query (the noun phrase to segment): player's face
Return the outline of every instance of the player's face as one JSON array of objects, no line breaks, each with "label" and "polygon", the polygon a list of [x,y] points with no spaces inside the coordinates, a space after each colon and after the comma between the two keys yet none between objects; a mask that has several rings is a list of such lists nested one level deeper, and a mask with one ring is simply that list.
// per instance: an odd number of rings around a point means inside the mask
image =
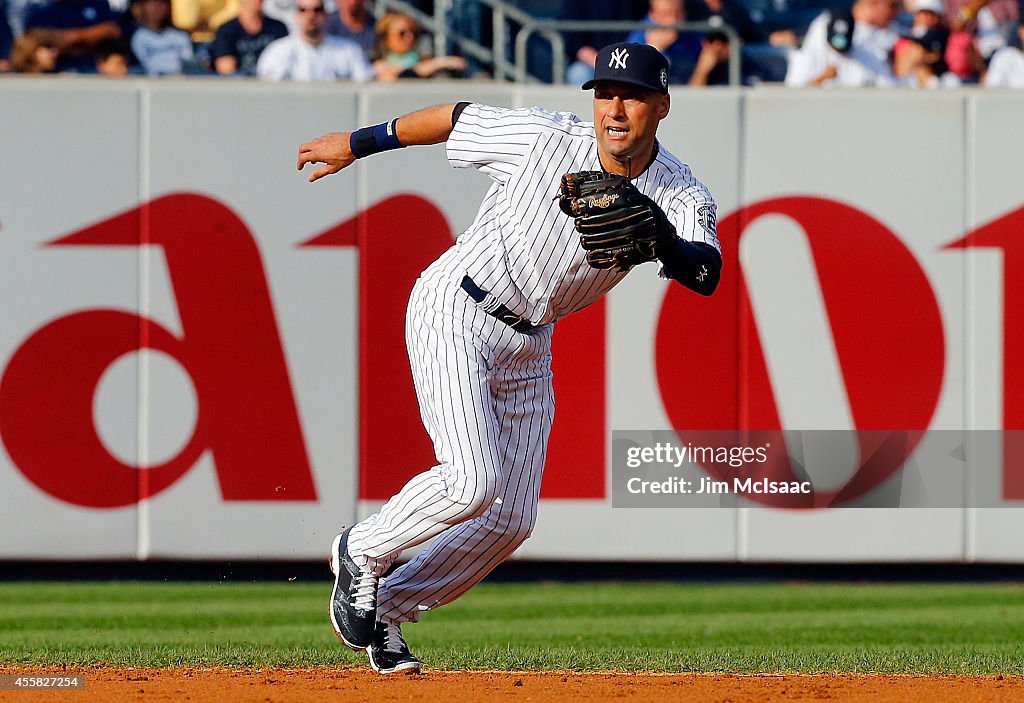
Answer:
[{"label": "player's face", "polygon": [[[627,84],[612,82],[600,82],[594,88],[594,120],[600,153],[625,166],[628,160],[634,160],[633,168],[639,169],[644,167],[653,147],[659,122],[667,116],[670,104],[668,95]],[[606,169],[613,170],[610,164],[605,164]]]}]

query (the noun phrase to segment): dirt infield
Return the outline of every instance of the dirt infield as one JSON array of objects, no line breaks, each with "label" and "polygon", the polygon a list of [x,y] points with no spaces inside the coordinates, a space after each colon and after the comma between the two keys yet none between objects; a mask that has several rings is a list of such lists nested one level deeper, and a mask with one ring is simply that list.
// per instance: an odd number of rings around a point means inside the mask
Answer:
[{"label": "dirt infield", "polygon": [[357,700],[378,703],[415,700],[430,703],[486,703],[512,699],[537,702],[558,701],[683,701],[729,703],[780,701],[845,701],[869,703],[1018,701],[1024,699],[1024,677],[946,677],[861,675],[829,675],[636,674],[626,673],[526,672],[521,673],[432,671],[417,675],[382,677],[362,668],[314,669],[127,669],[100,667],[77,670],[2,667],[0,674],[85,674],[86,688],[80,691],[0,692],[0,699],[24,702],[66,700],[79,702],[138,701],[206,701],[218,703],[301,703],[324,700]]}]

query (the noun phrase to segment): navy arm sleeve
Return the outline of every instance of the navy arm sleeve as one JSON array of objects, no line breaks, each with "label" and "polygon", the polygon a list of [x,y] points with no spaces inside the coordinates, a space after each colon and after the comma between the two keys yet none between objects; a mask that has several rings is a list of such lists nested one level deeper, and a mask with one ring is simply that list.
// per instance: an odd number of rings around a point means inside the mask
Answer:
[{"label": "navy arm sleeve", "polygon": [[658,257],[663,265],[663,275],[704,296],[710,296],[717,288],[720,278],[722,263],[721,255],[713,246],[700,242],[696,242],[674,237],[667,245],[659,248]]}]

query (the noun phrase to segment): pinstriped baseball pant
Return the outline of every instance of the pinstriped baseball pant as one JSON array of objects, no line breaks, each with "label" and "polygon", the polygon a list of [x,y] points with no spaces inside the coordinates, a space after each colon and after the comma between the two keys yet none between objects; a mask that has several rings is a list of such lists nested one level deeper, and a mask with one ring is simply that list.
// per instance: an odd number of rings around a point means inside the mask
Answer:
[{"label": "pinstriped baseball pant", "polygon": [[356,525],[350,535],[350,552],[357,563],[383,574],[402,551],[436,537],[428,547],[381,582],[378,599],[378,619],[397,622],[416,621],[420,612],[454,601],[516,550],[533,530],[554,406],[550,360],[551,324],[526,335],[517,332],[479,309],[459,285],[463,275],[451,251],[429,267],[415,284],[406,317],[406,339],[422,420],[431,438],[439,464],[411,479],[379,512]]}]

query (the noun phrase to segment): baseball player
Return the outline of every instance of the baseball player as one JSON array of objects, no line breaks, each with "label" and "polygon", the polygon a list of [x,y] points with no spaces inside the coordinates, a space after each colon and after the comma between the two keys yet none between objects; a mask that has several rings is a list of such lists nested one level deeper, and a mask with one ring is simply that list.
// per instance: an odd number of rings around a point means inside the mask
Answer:
[{"label": "baseball player", "polygon": [[[508,109],[464,102],[427,108],[376,126],[326,135],[300,146],[297,165],[322,164],[309,175],[311,183],[382,150],[444,142],[453,167],[474,167],[493,179],[473,224],[416,280],[407,310],[406,339],[422,420],[432,440],[438,464],[413,478],[375,514],[339,534],[331,546],[330,566],[336,577],[329,604],[333,630],[349,648],[368,651],[371,667],[381,673],[418,670],[421,664],[402,638],[401,625],[464,594],[527,539],[533,529],[554,406],[550,348],[553,324],[599,299],[640,262],[659,260],[661,274],[705,296],[715,292],[722,264],[712,195],[687,167],[658,144],[655,131],[670,111],[666,60],[654,47],[622,42],[600,50],[595,76],[582,87],[594,90],[594,122],[540,108]],[[402,551],[434,539],[418,556],[384,576]]]}]

